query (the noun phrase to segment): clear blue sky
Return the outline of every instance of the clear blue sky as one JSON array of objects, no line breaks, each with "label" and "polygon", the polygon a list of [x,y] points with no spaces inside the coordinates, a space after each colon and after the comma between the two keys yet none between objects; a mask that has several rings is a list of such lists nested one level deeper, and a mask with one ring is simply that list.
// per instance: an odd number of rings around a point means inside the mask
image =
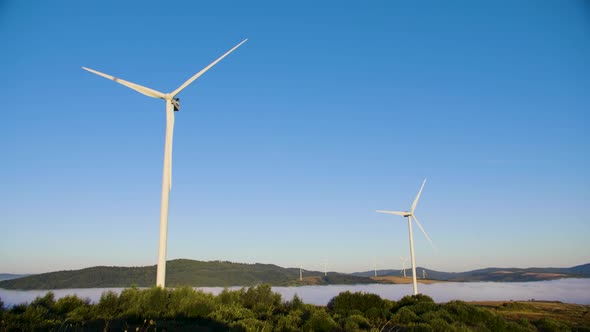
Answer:
[{"label": "clear blue sky", "polygon": [[424,177],[429,177],[416,213],[439,250],[433,252],[422,234],[415,232],[417,265],[439,270],[456,271],[485,267],[571,266],[590,262],[590,120],[590,5],[583,1],[419,1],[329,2],[305,1],[231,2],[69,1],[0,1],[0,153],[0,272],[32,273],[101,265],[150,265],[156,263],[164,131],[164,104],[80,69],[83,65],[162,91],[170,91],[244,38],[250,40],[180,94],[182,109],[176,117],[168,258],[270,263],[321,270],[326,259],[330,269],[349,272],[370,269],[375,259],[379,268],[400,268],[399,256],[409,256],[406,220],[373,212],[378,209],[408,209]]}]

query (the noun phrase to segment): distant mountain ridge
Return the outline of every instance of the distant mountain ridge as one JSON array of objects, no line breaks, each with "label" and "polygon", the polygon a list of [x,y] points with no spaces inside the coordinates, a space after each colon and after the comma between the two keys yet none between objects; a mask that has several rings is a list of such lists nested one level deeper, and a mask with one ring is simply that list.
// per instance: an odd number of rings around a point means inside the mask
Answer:
[{"label": "distant mountain ridge", "polygon": [[[275,285],[287,285],[295,283],[299,277],[299,268],[284,268],[271,264],[253,264],[235,263],[223,261],[200,261],[184,259],[178,259],[167,262],[167,286],[175,286],[188,285],[197,287],[234,286],[249,286],[264,283]],[[77,270],[61,271],[38,274],[15,279],[0,281],[0,288],[11,289],[53,289],[78,288],[128,287],[132,286],[145,287],[153,286],[156,281],[156,266],[131,267],[99,266]],[[320,276],[322,272],[312,271],[305,271],[305,277]]]},{"label": "distant mountain ridge", "polygon": [[[299,268],[285,268],[271,264],[250,264],[221,261],[200,261],[184,259],[178,259],[167,262],[167,286],[219,287],[238,286],[250,286],[263,283],[268,283],[274,286],[305,285],[386,283],[398,282],[372,279],[375,271],[368,271],[349,274],[330,272],[326,277],[322,272],[304,270],[304,281],[299,281]],[[153,286],[156,281],[156,266],[131,267],[97,266],[78,270],[60,271],[19,277],[0,281],[0,288],[9,289],[45,289],[128,287],[132,286],[145,287]],[[586,278],[590,277],[590,263],[569,268],[489,268],[457,273],[436,271],[417,267],[417,276],[421,279],[424,271],[428,280],[467,282],[472,281],[499,281],[503,282],[548,280],[562,278],[579,277]],[[400,276],[402,270],[378,270],[378,276]],[[407,276],[411,276],[411,269],[406,269]]]},{"label": "distant mountain ridge", "polygon": [[[417,277],[423,277],[422,271],[425,270],[427,279],[446,281],[462,282],[485,281],[511,282],[528,281],[535,281],[577,277],[584,278],[590,278],[590,263],[567,268],[488,268],[462,272],[446,272],[438,271],[417,267]],[[377,270],[377,276],[401,276],[402,270]],[[375,271],[369,271],[352,273],[352,275],[364,277],[370,277],[374,276]],[[406,269],[406,274],[411,277],[411,269]]]},{"label": "distant mountain ridge", "polygon": [[30,275],[28,274],[18,274],[4,273],[0,273],[0,281],[14,279],[23,277],[28,276]]}]

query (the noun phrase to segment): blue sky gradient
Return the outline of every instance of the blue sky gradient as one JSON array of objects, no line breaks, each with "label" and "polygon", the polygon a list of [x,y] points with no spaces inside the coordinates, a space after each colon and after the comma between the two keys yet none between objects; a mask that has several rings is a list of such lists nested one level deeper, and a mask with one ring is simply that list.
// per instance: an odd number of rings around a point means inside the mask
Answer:
[{"label": "blue sky gradient", "polygon": [[408,209],[424,177],[429,177],[416,213],[438,248],[433,252],[423,235],[415,231],[417,265],[439,270],[458,271],[491,266],[571,266],[590,262],[590,178],[588,172],[590,165],[590,5],[583,1],[438,1],[312,2],[198,2],[114,1],[82,2],[74,0],[54,2],[0,1],[0,98],[3,102],[0,126],[0,272],[33,273],[100,265],[150,265],[156,263],[164,131],[164,103],[84,71],[79,67],[86,66],[168,93],[245,37],[250,40],[180,94],[182,110],[176,114],[173,172],[169,225],[168,258],[270,263],[321,270],[326,259],[330,270],[349,272],[371,269],[374,259],[379,268],[400,268],[399,256],[409,256],[406,220],[373,212],[378,209]]}]

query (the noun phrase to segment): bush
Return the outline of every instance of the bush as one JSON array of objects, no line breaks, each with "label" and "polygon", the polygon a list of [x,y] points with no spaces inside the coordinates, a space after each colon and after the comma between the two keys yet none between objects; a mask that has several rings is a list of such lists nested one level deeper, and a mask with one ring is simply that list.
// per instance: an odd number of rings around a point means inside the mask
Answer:
[{"label": "bush", "polygon": [[419,319],[417,315],[412,311],[406,307],[403,307],[397,311],[392,318],[393,322],[404,324],[408,324],[413,322],[417,322]]},{"label": "bush", "polygon": [[371,309],[377,309],[372,311],[372,315],[381,316],[382,309],[387,308],[390,306],[388,301],[382,299],[378,295],[374,294],[358,292],[352,293],[346,290],[330,300],[327,306],[331,312],[343,315],[351,315],[354,310],[364,315],[368,311]]},{"label": "bush", "polygon": [[360,315],[351,315],[344,319],[344,327],[345,331],[354,331],[365,330],[371,327],[371,325],[370,321],[366,318]]},{"label": "bush", "polygon": [[290,310],[288,311],[301,310],[302,310],[304,305],[303,301],[301,300],[297,294],[295,294],[292,299],[291,301],[286,302],[285,306]]},{"label": "bush", "polygon": [[102,294],[100,300],[95,306],[97,318],[109,321],[116,318],[120,316],[122,312],[119,301],[118,295],[112,291],[109,291]]},{"label": "bush", "polygon": [[88,299],[83,300],[79,298],[75,295],[68,295],[56,301],[54,306],[54,310],[56,314],[61,315],[66,315],[71,312],[81,307],[89,306],[90,302]]},{"label": "bush", "polygon": [[245,330],[247,332],[256,332],[268,330],[269,331],[271,330],[267,322],[258,320],[254,318],[248,318],[241,320],[231,324],[231,327],[238,328]]},{"label": "bush", "polygon": [[302,320],[300,316],[301,316],[302,312],[301,310],[294,310],[285,315],[281,315],[276,322],[275,327],[275,331],[284,332],[295,332],[299,331],[302,324]]},{"label": "bush", "polygon": [[317,308],[312,314],[310,318],[304,325],[303,330],[308,331],[316,331],[320,332],[327,331],[333,331],[338,329],[338,325],[323,308]]},{"label": "bush", "polygon": [[50,291],[45,294],[45,296],[41,297],[37,297],[31,302],[29,306],[41,307],[46,309],[49,311],[53,311],[55,304],[55,298],[54,293]]},{"label": "bush", "polygon": [[251,318],[255,318],[255,315],[252,311],[237,304],[232,304],[228,305],[221,305],[214,311],[209,315],[210,318],[221,322],[228,323],[233,323],[244,319]]},{"label": "bush", "polygon": [[233,291],[226,288],[218,295],[219,302],[220,301],[223,305],[241,304],[241,299],[243,295],[245,292],[245,288],[240,288],[242,289]]},{"label": "bush", "polygon": [[281,295],[277,293],[272,292],[272,287],[268,284],[264,284],[254,287],[250,287],[246,292],[242,294],[241,302],[244,307],[252,310],[256,314],[258,318],[268,319],[272,317],[273,310],[281,305]]},{"label": "bush", "polygon": [[411,295],[405,296],[396,303],[394,303],[392,307],[391,312],[395,313],[396,312],[403,307],[408,306],[412,306],[421,303],[434,303],[433,299],[430,297],[422,294],[418,294],[416,295]]},{"label": "bush", "polygon": [[559,331],[564,332],[571,331],[571,329],[566,325],[551,318],[546,317],[539,320],[535,322],[535,324],[540,331],[551,332],[557,332]]},{"label": "bush", "polygon": [[170,294],[168,317],[171,318],[205,318],[215,310],[216,304],[215,297],[211,294],[205,293],[201,291],[197,291],[190,287],[182,287],[173,290]]}]

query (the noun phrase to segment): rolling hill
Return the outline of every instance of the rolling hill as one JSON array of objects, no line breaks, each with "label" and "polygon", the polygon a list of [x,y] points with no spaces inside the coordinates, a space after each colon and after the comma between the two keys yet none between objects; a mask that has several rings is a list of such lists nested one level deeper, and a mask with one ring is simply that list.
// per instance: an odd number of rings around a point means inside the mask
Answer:
[{"label": "rolling hill", "polygon": [[[585,264],[568,268],[488,268],[462,272],[445,272],[426,269],[421,267],[417,267],[417,274],[420,278],[424,269],[428,279],[444,281],[464,282],[483,281],[510,282],[521,282],[546,280],[575,277],[586,278],[590,277],[590,264]],[[392,275],[397,276],[401,275],[401,270],[377,270],[378,276],[387,276]],[[370,277],[374,275],[374,271],[366,271],[362,272],[352,273],[352,275],[366,277]],[[411,269],[406,269],[407,276],[411,275]]]},{"label": "rolling hill", "polygon": [[[219,261],[200,261],[184,259],[180,259],[167,262],[167,286],[175,286],[188,285],[196,287],[233,286],[249,286],[264,283],[279,286],[311,284],[344,283],[367,283],[371,282],[369,278],[357,277],[343,274],[331,273],[328,278],[323,278],[323,273],[315,271],[305,271],[306,278],[314,277],[314,281],[298,281],[299,275],[299,268],[285,268],[270,264],[248,264]],[[132,267],[118,267],[98,266],[78,270],[62,271],[32,275],[16,279],[0,281],[0,288],[11,289],[52,289],[75,288],[128,287],[132,286],[145,287],[154,285],[156,281],[156,266]]]},{"label": "rolling hill", "polygon": [[[368,271],[349,274],[330,272],[326,277],[322,272],[305,270],[303,281],[299,281],[299,268],[285,268],[271,264],[248,264],[223,261],[200,261],[184,259],[178,259],[167,262],[167,287],[187,285],[195,287],[236,286],[249,286],[264,283],[268,283],[274,286],[285,286],[384,283],[397,283],[396,278],[379,278],[373,281],[374,271]],[[132,267],[97,266],[78,270],[62,271],[31,275],[0,281],[0,288],[9,289],[49,289],[82,288],[127,287],[133,286],[146,287],[155,285],[156,266]],[[417,267],[417,274],[420,278],[424,269],[428,280],[463,282],[482,281],[514,282],[519,281],[534,281],[573,277],[590,277],[590,263],[569,268],[489,268],[463,272],[443,272]],[[399,277],[401,270],[381,270],[377,272],[380,277],[389,276]],[[412,270],[406,271],[409,277]]]},{"label": "rolling hill", "polygon": [[30,275],[28,274],[16,274],[4,273],[0,273],[0,281],[14,279],[24,277]]}]

